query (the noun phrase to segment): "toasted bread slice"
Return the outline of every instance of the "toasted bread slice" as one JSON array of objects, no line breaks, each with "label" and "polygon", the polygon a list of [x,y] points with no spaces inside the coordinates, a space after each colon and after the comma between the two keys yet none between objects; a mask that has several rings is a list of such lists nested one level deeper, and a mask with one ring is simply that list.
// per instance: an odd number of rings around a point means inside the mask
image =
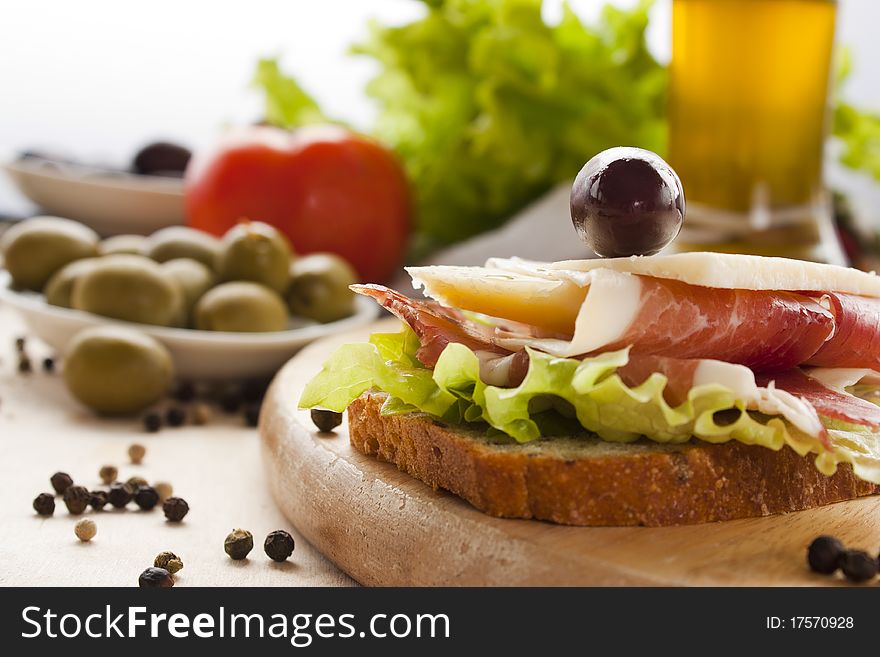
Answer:
[{"label": "toasted bread slice", "polygon": [[880,492],[880,487],[856,478],[849,465],[841,465],[835,475],[828,477],[815,470],[812,456],[802,457],[786,446],[779,451],[733,442],[717,445],[694,441],[679,445],[664,445],[645,440],[628,444],[609,443],[589,436],[547,439],[525,444],[497,444],[476,428],[445,425],[422,413],[382,416],[380,410],[386,396],[369,391],[353,402],[348,409],[350,443],[361,452],[389,462],[436,489],[443,488],[458,495],[483,512],[501,517],[547,520],[568,525],[599,526],[691,524],[798,511]]}]

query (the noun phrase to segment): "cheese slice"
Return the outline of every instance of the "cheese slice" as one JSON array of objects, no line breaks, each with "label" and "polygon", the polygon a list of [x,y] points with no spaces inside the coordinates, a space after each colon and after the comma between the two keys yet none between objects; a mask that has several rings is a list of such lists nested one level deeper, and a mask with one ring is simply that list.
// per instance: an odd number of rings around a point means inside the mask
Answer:
[{"label": "cheese slice", "polygon": [[733,254],[696,252],[678,254],[607,259],[575,260],[545,263],[513,258],[491,258],[487,263],[487,268],[515,272],[538,277],[553,278],[558,271],[587,273],[598,268],[675,280],[698,286],[732,289],[829,292],[837,292],[872,297],[880,297],[880,278],[874,272],[868,273],[846,267],[782,258]]},{"label": "cheese slice", "polygon": [[[588,291],[569,277],[532,276],[518,272],[509,272],[481,267],[447,266],[408,267],[415,289],[423,288],[426,294],[447,306],[517,321],[568,335],[572,333],[577,317]],[[590,275],[577,274],[581,279]]]}]

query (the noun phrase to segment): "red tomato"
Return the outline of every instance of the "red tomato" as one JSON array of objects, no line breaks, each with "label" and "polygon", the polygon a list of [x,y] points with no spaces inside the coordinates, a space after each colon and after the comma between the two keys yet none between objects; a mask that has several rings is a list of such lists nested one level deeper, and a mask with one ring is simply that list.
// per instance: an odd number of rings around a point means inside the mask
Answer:
[{"label": "red tomato", "polygon": [[402,263],[410,227],[410,201],[405,175],[394,155],[377,143],[336,126],[314,126],[290,132],[274,128],[254,127],[230,133],[213,152],[197,154],[186,173],[186,212],[189,226],[220,236],[243,218],[270,223],[286,234],[296,253],[333,252],[348,260],[365,281],[386,281]]}]

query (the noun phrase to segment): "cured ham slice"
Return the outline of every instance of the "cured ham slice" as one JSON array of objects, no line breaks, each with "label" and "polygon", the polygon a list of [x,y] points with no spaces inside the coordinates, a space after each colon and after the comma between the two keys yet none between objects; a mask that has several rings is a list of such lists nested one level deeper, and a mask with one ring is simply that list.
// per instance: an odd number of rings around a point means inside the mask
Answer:
[{"label": "cured ham slice", "polygon": [[841,368],[866,368],[880,370],[880,299],[835,293],[829,293],[822,296],[820,301],[829,308],[835,319],[835,330],[833,335],[806,363],[813,366]]},{"label": "cured ham slice", "polygon": [[[705,288],[671,280],[651,278],[598,269],[578,276],[585,288],[585,297],[577,317],[572,338],[567,341],[555,339],[524,340],[519,338],[501,339],[497,343],[511,349],[528,345],[556,356],[571,357],[632,346],[632,354],[664,356],[679,358],[706,358],[745,365],[756,371],[783,371],[799,365],[814,355],[834,332],[834,318],[831,312],[811,298],[791,292]],[[565,272],[554,272],[561,277]]]},{"label": "cured ham slice", "polygon": [[870,402],[843,391],[830,388],[824,385],[820,381],[809,376],[799,369],[758,377],[758,384],[773,382],[776,387],[796,396],[812,405],[820,415],[845,422],[875,428],[880,427],[880,407]]},{"label": "cured ham slice", "polygon": [[419,338],[421,346],[416,356],[425,367],[433,367],[444,349],[450,342],[461,343],[475,351],[490,352],[505,356],[511,352],[494,344],[495,331],[493,326],[476,322],[468,319],[460,311],[443,306],[436,302],[411,299],[385,286],[370,284],[350,286],[358,294],[371,297],[401,320],[409,325]]},{"label": "cured ham slice", "polygon": [[669,404],[675,406],[685,401],[691,388],[706,385],[719,385],[731,391],[737,399],[744,403],[747,409],[770,415],[779,415],[805,434],[818,438],[825,446],[829,446],[827,431],[822,423],[816,408],[809,401],[787,390],[777,387],[773,381],[765,381],[760,386],[752,371],[746,366],[708,359],[682,359],[653,356],[631,356],[629,362],[616,372],[626,384],[632,387],[642,384],[655,372],[662,374],[668,379],[663,395]]}]

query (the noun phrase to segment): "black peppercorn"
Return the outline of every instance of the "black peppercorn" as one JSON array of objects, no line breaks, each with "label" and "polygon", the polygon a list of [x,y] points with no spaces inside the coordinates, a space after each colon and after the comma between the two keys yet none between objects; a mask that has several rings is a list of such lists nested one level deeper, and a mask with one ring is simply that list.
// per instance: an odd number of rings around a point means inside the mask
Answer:
[{"label": "black peppercorn", "polygon": [[139,588],[169,588],[174,586],[174,581],[171,573],[163,568],[153,567],[149,567],[140,574],[138,581]]},{"label": "black peppercorn", "polygon": [[295,547],[295,543],[293,537],[287,532],[283,530],[277,530],[270,533],[266,538],[264,544],[264,548],[265,552],[269,558],[277,562],[282,562],[289,558],[293,552]]},{"label": "black peppercorn", "polygon": [[143,510],[148,511],[153,509],[157,504],[159,500],[159,494],[152,486],[146,485],[138,486],[134,494],[134,502]]},{"label": "black peppercorn", "polygon": [[224,549],[229,556],[234,560],[241,560],[245,558],[253,548],[253,536],[249,531],[240,529],[234,529],[226,538],[224,542]]},{"label": "black peppercorn", "polygon": [[183,499],[178,497],[169,497],[163,504],[163,511],[167,520],[171,522],[180,522],[187,514],[189,510],[188,503]]},{"label": "black peppercorn", "polygon": [[30,359],[26,356],[22,355],[19,360],[18,367],[19,372],[24,374],[28,374],[32,371],[32,367]]},{"label": "black peppercorn", "polygon": [[162,420],[158,412],[149,412],[143,418],[143,422],[145,430],[150,433],[158,432],[161,428]]},{"label": "black peppercorn", "polygon": [[267,389],[269,381],[263,380],[249,380],[243,384],[241,392],[242,399],[246,402],[257,402],[262,401]]},{"label": "black peppercorn", "polygon": [[186,413],[184,409],[176,406],[171,406],[166,413],[166,421],[169,426],[174,427],[180,427],[185,423],[186,417]]},{"label": "black peppercorn", "polygon": [[259,420],[260,410],[259,406],[249,405],[251,406],[246,407],[244,413],[244,418],[246,426],[250,427],[254,427],[258,426]]},{"label": "black peppercorn", "polygon": [[194,400],[196,396],[196,389],[193,383],[187,381],[185,382],[181,382],[175,389],[172,396],[178,401],[186,403]]},{"label": "black peppercorn", "polygon": [[22,336],[15,338],[15,344],[16,352],[20,354],[24,352],[26,345],[26,338]]},{"label": "black peppercorn", "polygon": [[67,473],[61,472],[57,472],[51,476],[50,483],[58,495],[63,494],[67,488],[73,485],[73,480]]},{"label": "black peppercorn", "polygon": [[845,576],[852,582],[863,582],[874,578],[878,572],[878,562],[873,556],[866,552],[861,550],[845,550],[840,559],[840,566]]},{"label": "black peppercorn", "polygon": [[342,423],[342,414],[333,411],[322,409],[311,409],[311,417],[312,421],[321,432],[331,432]]},{"label": "black peppercorn", "polygon": [[63,500],[69,512],[74,515],[79,515],[85,511],[90,501],[90,493],[84,486],[72,485],[67,488],[63,495]]},{"label": "black peppercorn", "polygon": [[108,494],[108,500],[111,505],[116,508],[124,508],[132,499],[133,491],[129,485],[117,482],[111,485]]},{"label": "black peppercorn", "polygon": [[234,414],[241,408],[242,400],[240,393],[234,390],[230,390],[225,392],[220,396],[219,403],[220,406],[223,411],[228,414]]},{"label": "black peppercorn", "polygon": [[826,535],[821,535],[814,540],[808,548],[807,559],[810,568],[817,573],[830,574],[834,572],[839,568],[841,556],[844,550],[844,546],[837,538]]},{"label": "black peppercorn", "polygon": [[41,493],[33,500],[33,507],[37,514],[44,516],[52,516],[55,509],[55,501],[53,495],[46,493]]},{"label": "black peppercorn", "polygon": [[89,505],[96,511],[102,510],[108,502],[108,494],[104,491],[96,490],[90,492]]},{"label": "black peppercorn", "polygon": [[54,372],[55,368],[55,362],[54,358],[50,357],[45,357],[42,362],[43,369],[46,373],[50,373]]}]

